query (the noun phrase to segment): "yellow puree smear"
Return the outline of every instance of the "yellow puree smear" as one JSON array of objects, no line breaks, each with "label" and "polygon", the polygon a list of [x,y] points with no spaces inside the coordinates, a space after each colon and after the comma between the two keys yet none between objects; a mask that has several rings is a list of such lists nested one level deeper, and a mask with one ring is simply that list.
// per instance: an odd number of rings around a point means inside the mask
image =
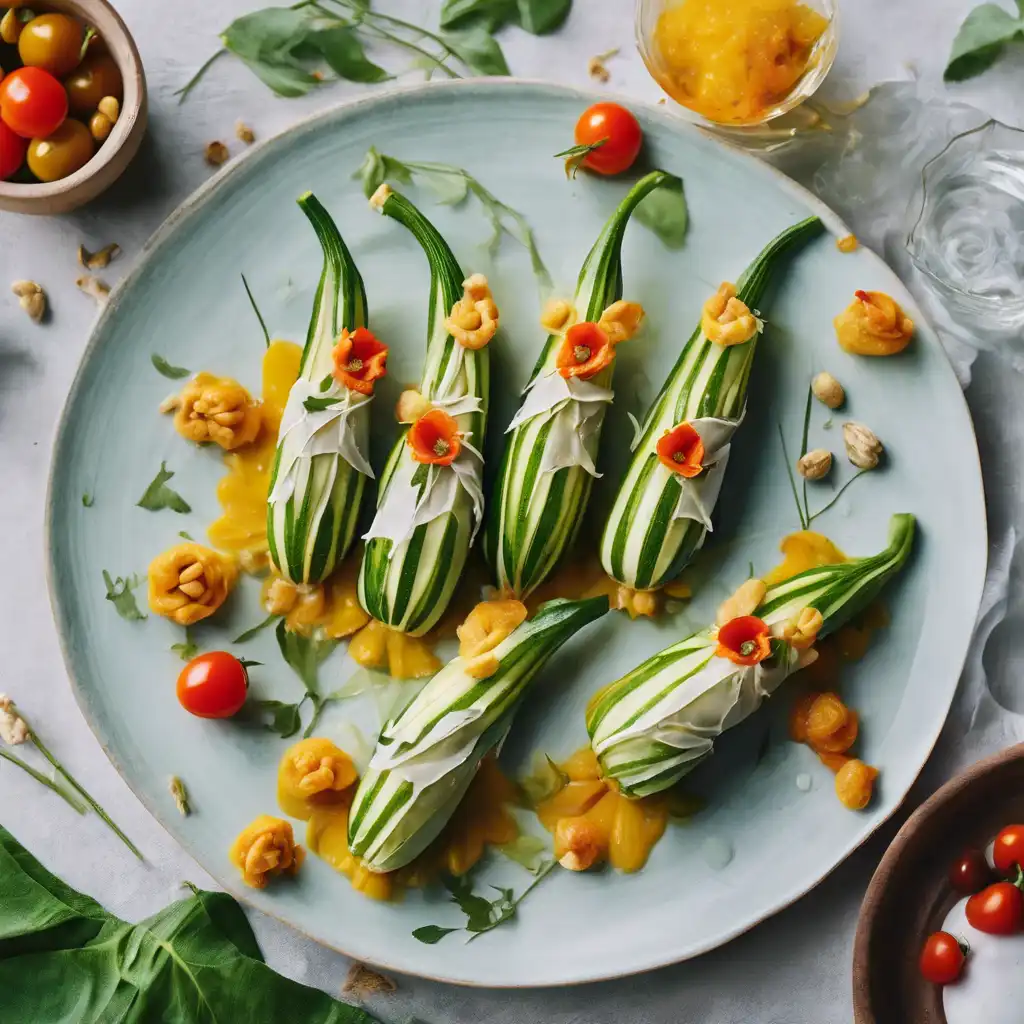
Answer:
[{"label": "yellow puree smear", "polygon": [[658,77],[663,88],[679,102],[716,122],[741,124],[758,121],[790,93],[808,69],[814,45],[828,27],[828,20],[822,14],[795,0],[684,0],[661,14],[654,33],[654,43],[660,59]]}]

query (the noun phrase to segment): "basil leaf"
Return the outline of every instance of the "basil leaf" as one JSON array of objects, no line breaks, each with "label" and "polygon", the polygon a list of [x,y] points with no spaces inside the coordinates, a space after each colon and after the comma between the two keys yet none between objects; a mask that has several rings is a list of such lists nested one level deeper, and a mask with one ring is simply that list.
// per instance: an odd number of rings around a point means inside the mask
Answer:
[{"label": "basil leaf", "polygon": [[151,357],[152,364],[159,373],[165,377],[171,379],[181,379],[189,376],[191,371],[185,368],[175,366],[167,362],[161,355],[153,353]]},{"label": "basil leaf", "polygon": [[264,724],[264,728],[277,734],[282,738],[288,738],[298,732],[301,726],[301,718],[300,713],[301,703],[288,703],[275,700],[263,700],[255,702],[256,708],[262,712],[269,712],[272,721]]},{"label": "basil leaf", "polygon": [[247,630],[234,639],[232,643],[238,644],[246,642],[254,637],[268,626],[272,624],[279,616],[275,614],[270,614],[267,618],[255,626]]},{"label": "basil leaf", "polygon": [[427,925],[416,929],[412,932],[412,936],[422,943],[432,945],[438,942],[447,935],[460,930],[459,928],[445,928],[434,925]]},{"label": "basil leaf", "polygon": [[463,63],[472,70],[483,76],[510,76],[510,70],[498,42],[484,26],[477,25],[460,31],[442,33],[443,40]]},{"label": "basil leaf", "polygon": [[993,3],[986,3],[971,11],[958,31],[944,75],[945,81],[962,81],[981,73],[993,64],[1003,52],[1003,45],[1017,38],[1024,38],[1024,5],[1021,9],[1021,18],[1015,18],[1001,7]]},{"label": "basil leaf", "polygon": [[240,57],[263,82],[281,96],[295,97],[307,94],[320,81],[301,66],[297,54],[315,28],[313,21],[302,11],[285,8],[268,8],[242,17],[231,23],[220,38],[226,49]]},{"label": "basil leaf", "polygon": [[538,35],[550,33],[562,25],[570,13],[572,6],[572,0],[517,0],[520,25],[528,32]]},{"label": "basil leaf", "polygon": [[132,590],[140,582],[137,576],[124,579],[118,577],[114,581],[107,570],[103,570],[102,574],[106,588],[106,599],[112,603],[119,616],[128,621],[140,621],[148,618],[139,609]]},{"label": "basil leaf", "polygon": [[333,1024],[379,1024],[365,1012],[279,975],[264,963],[258,943],[239,905],[225,893],[204,892],[190,885],[191,894],[137,924],[125,923],[45,870],[6,830],[0,827],[0,986],[3,993],[5,1021],[73,1021],[77,1024],[100,1024],[119,1019],[158,1020],[174,1024],[190,1024],[195,1021],[329,1021]]},{"label": "basil leaf", "polygon": [[176,474],[166,469],[166,463],[162,461],[160,469],[154,479],[148,486],[136,506],[152,511],[156,511],[168,508],[180,514],[185,514],[191,512],[191,506],[174,490],[165,485]]},{"label": "basil leaf", "polygon": [[684,243],[688,228],[688,210],[681,178],[669,180],[649,194],[636,208],[634,218],[654,232],[668,248],[680,248]]},{"label": "basil leaf", "polygon": [[367,58],[363,45],[352,28],[340,24],[311,33],[307,40],[338,75],[350,81],[362,83],[375,83],[391,79],[393,76]]},{"label": "basil leaf", "polygon": [[492,33],[518,18],[516,0],[444,0],[441,10],[440,19],[440,27],[446,30],[467,27],[478,24],[483,26]]}]

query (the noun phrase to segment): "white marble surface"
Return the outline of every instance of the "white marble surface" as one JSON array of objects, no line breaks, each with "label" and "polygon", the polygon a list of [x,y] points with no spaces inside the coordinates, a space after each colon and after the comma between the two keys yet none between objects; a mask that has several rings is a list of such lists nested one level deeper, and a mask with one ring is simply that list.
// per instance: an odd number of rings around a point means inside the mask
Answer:
[{"label": "white marble surface", "polygon": [[[15,769],[0,767],[0,820],[52,869],[124,917],[144,917],[178,896],[181,879],[212,883],[147,814],[113,770],[75,707],[60,656],[43,575],[43,528],[46,479],[53,431],[96,309],[74,286],[76,246],[119,242],[125,255],[103,275],[113,284],[163,218],[209,175],[201,150],[214,137],[232,141],[235,119],[243,118],[265,137],[310,111],[354,95],[361,87],[342,84],[300,100],[277,100],[233,60],[220,61],[201,90],[182,108],[171,95],[217,45],[216,34],[231,18],[256,6],[256,0],[120,0],[118,6],[137,39],[147,69],[151,98],[151,129],[142,154],[121,186],[81,213],[41,220],[0,213],[0,535],[4,537],[4,572],[0,584],[0,633],[4,654],[0,686],[24,704],[49,742],[144,850],[147,863],[139,866],[94,817],[79,819]],[[431,1024],[527,1024],[705,1022],[716,1024],[829,1024],[851,1018],[850,955],[859,902],[871,873],[899,821],[892,822],[809,896],[749,934],[700,960],[630,980],[556,991],[501,993],[458,989],[403,977],[397,994],[379,998],[369,1007],[388,1022],[418,1018]],[[910,800],[914,805],[961,766],[1024,736],[1024,695],[1016,670],[1024,659],[1020,598],[1006,598],[1007,580],[1015,584],[1024,562],[1016,556],[1016,535],[1024,521],[1020,467],[1024,465],[1024,430],[1019,413],[1022,380],[994,356],[977,360],[968,394],[977,423],[989,500],[993,566],[985,616],[950,721]],[[843,0],[841,53],[827,89],[848,99],[876,81],[915,75],[937,88],[952,36],[973,0]],[[624,53],[610,62],[614,90],[651,100],[659,94],[632,50],[632,0],[576,0],[572,18],[558,35],[539,40],[512,29],[502,39],[514,74],[586,83],[589,55],[620,45]],[[305,941],[283,926],[254,914],[254,924],[272,966],[337,995],[348,967],[344,958]],[[993,72],[949,93],[1008,121],[1020,117],[1023,48]],[[40,328],[29,322],[7,291],[7,281],[38,279],[51,294],[52,320]],[[377,0],[380,8],[433,26],[438,4],[427,0]]]}]

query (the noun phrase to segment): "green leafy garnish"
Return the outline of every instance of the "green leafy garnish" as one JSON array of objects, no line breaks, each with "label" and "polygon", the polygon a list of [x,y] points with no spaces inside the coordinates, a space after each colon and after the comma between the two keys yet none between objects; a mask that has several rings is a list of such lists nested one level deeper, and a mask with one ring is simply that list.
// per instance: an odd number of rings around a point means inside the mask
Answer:
[{"label": "green leafy garnish", "polygon": [[255,626],[245,631],[233,640],[232,643],[238,644],[247,642],[252,639],[258,634],[277,620],[280,616],[274,614],[270,614],[262,621]]},{"label": "green leafy garnish", "polygon": [[329,390],[334,382],[333,374],[328,373],[321,381],[319,385],[319,391],[322,393]]},{"label": "green leafy garnish", "polygon": [[476,25],[482,26],[492,33],[509,24],[516,24],[532,34],[543,35],[553,31],[562,25],[572,8],[572,0],[444,0],[441,9],[441,28],[448,29]]},{"label": "green leafy garnish", "polygon": [[313,412],[324,411],[332,407],[341,401],[341,397],[327,398],[312,396],[303,401],[304,408],[308,411]]},{"label": "green leafy garnish", "polygon": [[129,1020],[190,1024],[194,1022],[330,1022],[334,1024],[378,1024],[369,1014],[275,973],[264,962],[260,947],[241,907],[227,893],[202,891],[187,883],[190,893],[141,922],[126,922],[107,912],[101,905],[51,874],[6,831],[0,827],[0,932],[4,937],[0,976],[6,1022],[70,1021],[87,1024]]},{"label": "green leafy garnish", "polygon": [[354,177],[361,179],[364,192],[368,199],[387,179],[402,184],[412,184],[415,178],[431,189],[442,204],[457,205],[471,194],[478,199],[491,224],[493,232],[488,242],[488,249],[492,254],[497,250],[503,235],[507,235],[526,248],[529,254],[533,271],[542,289],[546,290],[552,287],[552,278],[541,257],[531,228],[523,215],[499,200],[474,177],[463,169],[451,165],[429,162],[403,161],[379,152],[372,146]]},{"label": "green leafy garnish", "polygon": [[635,219],[653,231],[666,246],[673,249],[681,247],[684,243],[688,228],[688,210],[682,180],[674,177],[661,185],[640,202],[634,214]]},{"label": "green leafy garnish", "polygon": [[1002,54],[1007,44],[1024,40],[1024,0],[1017,0],[1018,12],[1016,16],[994,3],[985,3],[971,11],[961,26],[956,36],[944,75],[946,81],[959,82],[975,76],[990,68]]},{"label": "green leafy garnish", "polygon": [[300,678],[307,694],[296,706],[296,713],[307,700],[313,705],[313,715],[304,734],[307,738],[311,735],[329,699],[322,696],[319,689],[318,672],[319,666],[332,652],[339,641],[318,634],[308,637],[288,630],[283,619],[277,624],[276,635],[281,654],[286,662]]},{"label": "green leafy garnish", "polygon": [[94,505],[94,497],[90,493],[86,492],[82,494],[81,500],[83,507],[89,508]]},{"label": "green leafy garnish", "polygon": [[174,490],[165,485],[174,476],[174,472],[166,469],[166,463],[162,461],[160,469],[154,479],[148,486],[136,506],[152,511],[156,511],[168,508],[180,514],[185,514],[191,512],[191,506]]},{"label": "green leafy garnish", "polygon": [[534,807],[553,796],[568,784],[569,776],[546,754],[535,755],[533,770],[530,775],[520,780],[520,786],[530,805]]},{"label": "green leafy garnish", "polygon": [[241,666],[246,669],[253,667],[262,666],[262,662],[250,659],[240,658],[238,661]]},{"label": "green leafy garnish", "polygon": [[265,728],[277,734],[282,738],[288,738],[297,733],[301,726],[301,708],[303,701],[296,703],[288,703],[275,700],[261,700],[256,702],[256,706],[259,710],[270,714],[270,721],[265,724]]},{"label": "green leafy garnish", "polygon": [[167,362],[161,355],[153,353],[151,357],[152,364],[159,373],[165,377],[171,379],[181,379],[189,376],[191,371],[185,368],[175,366]]},{"label": "green leafy garnish", "polygon": [[574,179],[577,175],[579,169],[589,155],[602,147],[607,143],[608,139],[604,138],[592,143],[574,145],[568,149],[556,154],[555,158],[565,158],[565,169],[566,177]]},{"label": "green leafy garnish", "polygon": [[178,535],[184,539],[190,541],[194,542],[194,538],[186,531],[182,530],[183,531],[179,531]]},{"label": "green leafy garnish", "polygon": [[452,54],[473,71],[483,76],[507,76],[511,73],[501,48],[494,36],[482,24],[462,30],[443,32],[442,38]]},{"label": "green leafy garnish", "polygon": [[191,660],[199,653],[199,646],[192,641],[189,627],[185,627],[185,640],[171,645],[170,650],[178,655],[183,661],[187,662]]},{"label": "green leafy garnish", "polygon": [[112,579],[108,571],[103,570],[103,577],[106,588],[106,599],[113,604],[118,614],[124,619],[130,621],[139,621],[148,618],[139,609],[132,591],[139,584],[140,580],[137,576]]},{"label": "green leafy garnish", "polygon": [[269,347],[271,343],[271,336],[264,319],[259,309],[246,278],[244,274],[240,274],[242,282],[251,306],[257,318],[263,333],[266,347]]},{"label": "green leafy garnish", "polygon": [[497,898],[490,900],[474,892],[469,877],[446,876],[443,881],[451,896],[451,902],[456,903],[467,919],[463,928],[447,928],[435,925],[422,926],[411,932],[414,938],[427,944],[435,944],[452,932],[464,930],[470,933],[470,941],[515,917],[518,907],[525,898],[556,865],[554,860],[548,859],[535,870],[535,878],[517,898],[512,889],[490,886],[499,894]]}]

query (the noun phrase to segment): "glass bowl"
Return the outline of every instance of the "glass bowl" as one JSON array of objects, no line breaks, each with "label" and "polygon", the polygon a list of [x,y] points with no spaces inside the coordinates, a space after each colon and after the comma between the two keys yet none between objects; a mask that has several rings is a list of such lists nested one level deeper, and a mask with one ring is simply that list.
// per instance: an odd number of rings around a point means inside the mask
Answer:
[{"label": "glass bowl", "polygon": [[837,0],[799,0],[828,19],[828,25],[813,47],[806,69],[787,94],[753,119],[722,122],[711,119],[690,108],[681,100],[655,39],[655,32],[660,17],[667,10],[680,5],[685,0],[637,0],[636,19],[636,32],[639,51],[650,73],[669,96],[675,100],[690,119],[705,126],[712,126],[719,130],[735,130],[733,134],[741,134],[744,130],[764,125],[792,111],[816,92],[830,70],[837,52],[839,27]]}]

